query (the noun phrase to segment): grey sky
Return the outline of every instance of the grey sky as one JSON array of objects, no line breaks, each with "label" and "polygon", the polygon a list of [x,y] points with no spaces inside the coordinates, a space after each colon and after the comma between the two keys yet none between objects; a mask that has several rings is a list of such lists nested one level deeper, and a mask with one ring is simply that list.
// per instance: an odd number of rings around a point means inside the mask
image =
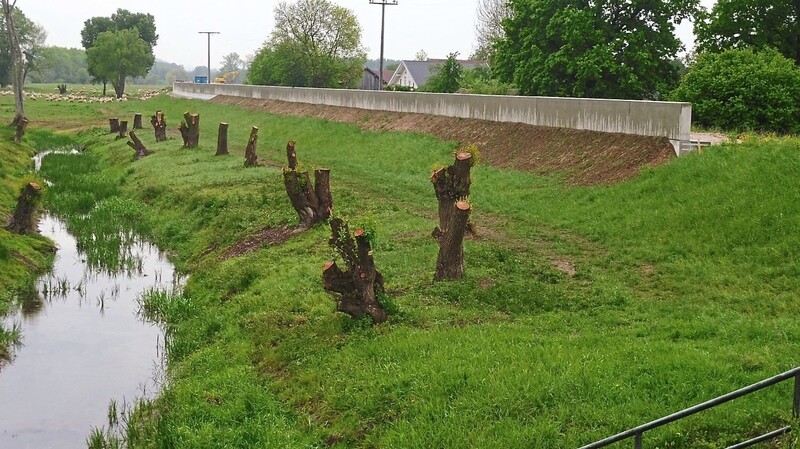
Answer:
[{"label": "grey sky", "polygon": [[[155,18],[159,40],[155,50],[156,58],[181,64],[188,70],[207,63],[207,39],[197,31],[220,31],[220,35],[212,36],[211,45],[212,68],[218,66],[222,56],[235,51],[243,57],[255,52],[268,37],[273,26],[272,12],[279,0],[138,0],[134,2],[119,0],[71,0],[67,6],[63,0],[18,0],[17,5],[29,18],[43,26],[48,32],[48,45],[80,48],[80,32],[86,19],[96,16],[109,16],[119,8],[152,14]],[[385,57],[397,59],[412,59],[418,50],[425,50],[429,57],[440,58],[456,50],[465,58],[474,50],[475,12],[478,0],[399,0],[399,5],[387,7]],[[380,48],[380,6],[370,5],[368,0],[332,0],[354,11],[362,27],[362,40],[370,58],[378,58]],[[689,47],[692,40],[691,27],[684,23],[677,32]],[[700,0],[707,7],[716,0]]]}]

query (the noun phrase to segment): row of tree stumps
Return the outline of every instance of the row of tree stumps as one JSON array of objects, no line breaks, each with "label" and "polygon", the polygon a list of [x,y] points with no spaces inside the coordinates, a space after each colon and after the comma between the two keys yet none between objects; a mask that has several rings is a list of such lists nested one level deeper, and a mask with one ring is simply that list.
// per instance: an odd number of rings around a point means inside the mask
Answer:
[{"label": "row of tree stumps", "polygon": [[[328,220],[331,231],[329,243],[341,260],[343,267],[333,260],[324,264],[322,275],[323,285],[326,291],[337,294],[337,310],[355,317],[369,316],[375,324],[388,320],[387,310],[378,298],[384,291],[384,278],[375,265],[372,246],[368,233],[365,229],[350,230],[347,222],[338,217],[333,217],[333,200],[330,188],[330,169],[315,169],[313,184],[308,171],[299,163],[295,142],[289,141],[286,147],[287,164],[282,171],[286,193],[299,218],[301,231]],[[431,179],[438,202],[438,224],[432,234],[439,246],[434,281],[460,280],[464,275],[464,254],[463,243],[465,235],[472,227],[469,220],[471,209],[469,201],[471,182],[471,169],[476,161],[473,148],[468,147],[455,153],[455,159],[452,165],[434,170]],[[200,128],[200,115],[185,112],[179,128],[185,148],[196,148],[199,142]],[[245,150],[244,168],[261,166],[257,155],[258,127],[252,126]],[[221,122],[218,130],[216,156],[228,155],[228,123]],[[161,110],[150,118],[158,142],[166,140],[166,120]],[[132,130],[128,144],[137,151],[137,160],[150,154]],[[123,138],[128,123],[110,119],[111,130]],[[137,114],[139,120],[134,119],[134,129],[141,124],[141,114]]]}]

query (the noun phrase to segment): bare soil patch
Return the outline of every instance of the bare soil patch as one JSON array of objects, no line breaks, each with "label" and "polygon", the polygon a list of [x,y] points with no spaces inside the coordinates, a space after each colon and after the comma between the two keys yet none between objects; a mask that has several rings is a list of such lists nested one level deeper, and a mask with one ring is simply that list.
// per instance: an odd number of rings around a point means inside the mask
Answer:
[{"label": "bare soil patch", "polygon": [[298,228],[285,226],[274,228],[267,228],[263,229],[254,235],[244,240],[238,242],[230,248],[222,255],[222,259],[225,260],[235,257],[241,256],[257,250],[266,246],[273,246],[283,244],[298,232]]},{"label": "bare soil patch", "polygon": [[480,148],[482,161],[495,167],[561,176],[568,184],[577,185],[609,184],[635,177],[643,167],[664,164],[675,155],[669,140],[664,138],[536,126],[517,123],[507,123],[419,114],[378,111],[332,106],[224,96],[218,96],[210,101],[276,114],[311,117],[355,124],[366,130],[419,132],[432,135],[442,140],[476,144]]}]

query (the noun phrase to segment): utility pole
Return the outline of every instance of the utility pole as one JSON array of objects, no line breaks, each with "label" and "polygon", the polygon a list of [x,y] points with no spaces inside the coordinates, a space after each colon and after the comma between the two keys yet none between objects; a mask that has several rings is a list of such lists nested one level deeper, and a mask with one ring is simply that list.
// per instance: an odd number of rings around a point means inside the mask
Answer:
[{"label": "utility pole", "polygon": [[214,34],[220,34],[220,32],[210,31],[200,31],[202,32],[198,32],[198,34],[207,34],[208,42],[208,61],[207,63],[208,75],[207,81],[210,85],[211,81],[211,69],[210,65],[211,57],[210,49],[211,35]]},{"label": "utility pole", "polygon": [[398,0],[370,0],[370,4],[374,4],[381,5],[382,9],[381,34],[380,54],[379,83],[379,90],[383,90],[383,79],[384,57],[384,40],[385,18],[385,7],[387,6],[398,5]]}]

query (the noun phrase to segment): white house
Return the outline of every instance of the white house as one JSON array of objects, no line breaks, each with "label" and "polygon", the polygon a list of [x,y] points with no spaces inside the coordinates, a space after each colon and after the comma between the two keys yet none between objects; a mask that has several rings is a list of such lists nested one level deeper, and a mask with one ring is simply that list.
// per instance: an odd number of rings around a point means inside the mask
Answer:
[{"label": "white house", "polygon": [[[430,76],[435,72],[434,68],[442,65],[447,59],[429,59],[425,61],[409,60],[402,60],[388,83],[389,86],[403,86],[417,89],[426,84]],[[480,67],[489,68],[487,61],[469,60],[458,60],[459,64],[465,69],[472,69]]]}]

